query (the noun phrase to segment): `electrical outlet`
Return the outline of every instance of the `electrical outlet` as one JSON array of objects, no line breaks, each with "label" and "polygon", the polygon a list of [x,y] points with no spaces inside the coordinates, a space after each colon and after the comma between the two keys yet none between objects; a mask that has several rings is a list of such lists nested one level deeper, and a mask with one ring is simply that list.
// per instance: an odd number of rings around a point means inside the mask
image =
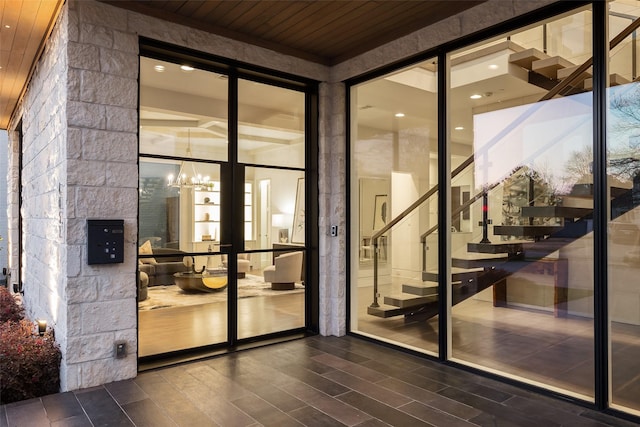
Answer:
[{"label": "electrical outlet", "polygon": [[338,234],[338,226],[336,225],[332,226],[331,225],[330,234],[332,237],[336,237]]},{"label": "electrical outlet", "polygon": [[115,342],[114,346],[115,348],[115,357],[118,358],[125,358],[127,354],[127,346],[126,342],[122,341],[118,341],[120,342]]}]

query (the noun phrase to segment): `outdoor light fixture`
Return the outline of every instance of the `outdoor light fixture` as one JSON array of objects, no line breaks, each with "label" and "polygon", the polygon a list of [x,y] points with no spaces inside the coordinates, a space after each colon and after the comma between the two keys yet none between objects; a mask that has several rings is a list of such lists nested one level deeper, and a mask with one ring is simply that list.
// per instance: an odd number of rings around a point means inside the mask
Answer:
[{"label": "outdoor light fixture", "polygon": [[47,326],[47,321],[45,320],[39,319],[41,320],[37,320],[38,330],[39,335],[42,336],[45,334]]}]

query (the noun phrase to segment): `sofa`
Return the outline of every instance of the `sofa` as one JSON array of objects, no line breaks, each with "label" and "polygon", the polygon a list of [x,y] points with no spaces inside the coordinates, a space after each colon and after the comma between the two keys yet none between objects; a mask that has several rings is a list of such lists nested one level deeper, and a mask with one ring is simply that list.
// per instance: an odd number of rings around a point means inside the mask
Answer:
[{"label": "sofa", "polygon": [[174,274],[178,272],[183,272],[190,269],[183,263],[184,252],[176,249],[160,248],[152,248],[152,254],[156,256],[159,255],[172,255],[172,256],[152,258],[140,258],[139,271],[145,273],[148,277],[148,286],[170,285],[174,285]]}]

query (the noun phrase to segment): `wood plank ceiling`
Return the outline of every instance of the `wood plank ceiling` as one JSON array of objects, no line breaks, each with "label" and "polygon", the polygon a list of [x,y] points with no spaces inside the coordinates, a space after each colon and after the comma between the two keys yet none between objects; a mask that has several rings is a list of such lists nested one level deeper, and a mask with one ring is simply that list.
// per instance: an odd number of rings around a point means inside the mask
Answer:
[{"label": "wood plank ceiling", "polygon": [[[105,3],[220,35],[326,65],[336,64],[482,3],[487,0],[432,0],[426,1],[404,0],[228,0],[98,0]],[[14,60],[28,63],[30,70],[37,56],[33,53],[33,45],[40,46],[46,31],[42,31],[38,42],[24,38],[25,47],[13,44],[5,55],[4,44],[0,64],[8,59],[12,65]],[[14,90],[6,90],[3,82],[0,86],[0,128],[5,129],[18,98]],[[3,26],[5,17],[32,4],[60,3],[60,0],[5,0],[2,12]],[[21,68],[15,79],[21,91],[29,74]],[[30,18],[23,11],[19,20],[27,25]]]}]

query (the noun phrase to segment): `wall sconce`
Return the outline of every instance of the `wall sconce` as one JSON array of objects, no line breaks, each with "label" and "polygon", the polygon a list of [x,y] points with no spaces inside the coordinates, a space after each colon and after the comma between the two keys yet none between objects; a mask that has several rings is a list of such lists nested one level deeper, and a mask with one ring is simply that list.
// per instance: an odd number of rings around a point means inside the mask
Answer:
[{"label": "wall sconce", "polygon": [[42,336],[45,334],[47,327],[47,322],[48,321],[40,319],[42,320],[37,320],[38,330],[39,335]]}]

